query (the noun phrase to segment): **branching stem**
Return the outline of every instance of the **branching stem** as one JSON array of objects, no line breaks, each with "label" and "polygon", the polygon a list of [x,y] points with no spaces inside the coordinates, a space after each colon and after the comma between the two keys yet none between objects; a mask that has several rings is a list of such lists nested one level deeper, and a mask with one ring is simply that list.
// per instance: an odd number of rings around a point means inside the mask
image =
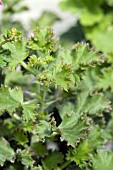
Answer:
[{"label": "branching stem", "polygon": [[35,76],[36,76],[36,74],[32,69],[31,70],[23,60],[21,63],[21,64],[25,69]]}]

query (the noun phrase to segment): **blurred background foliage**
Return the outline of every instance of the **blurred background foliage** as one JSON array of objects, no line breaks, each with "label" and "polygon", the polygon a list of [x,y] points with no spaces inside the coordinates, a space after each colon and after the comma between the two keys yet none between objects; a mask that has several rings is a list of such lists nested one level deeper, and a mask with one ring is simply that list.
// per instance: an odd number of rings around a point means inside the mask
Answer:
[{"label": "blurred background foliage", "polygon": [[0,26],[0,33],[5,32],[7,30],[13,28],[11,27],[15,27],[19,29],[20,31],[21,29],[23,33],[23,30],[25,33],[25,30],[21,22],[17,21],[14,20],[14,15],[18,13],[20,13],[29,9],[28,8],[27,6],[22,6],[19,4],[23,1],[21,0],[4,0],[2,1],[3,3],[2,14]]},{"label": "blurred background foliage", "polygon": [[[107,53],[108,52],[112,51],[113,49],[112,43],[113,39],[113,0],[72,0],[63,0],[60,4],[60,6],[63,10],[67,10],[71,12],[71,13],[78,14],[79,18],[78,16],[79,29],[81,30],[82,27],[82,32],[84,35],[85,39],[90,41],[90,43],[103,52]],[[76,37],[76,32],[75,35]]]}]

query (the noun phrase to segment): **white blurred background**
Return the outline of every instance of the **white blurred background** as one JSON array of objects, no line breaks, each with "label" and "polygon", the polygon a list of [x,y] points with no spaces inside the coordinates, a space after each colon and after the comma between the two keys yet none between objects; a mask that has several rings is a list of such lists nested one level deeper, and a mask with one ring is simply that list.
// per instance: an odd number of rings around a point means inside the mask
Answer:
[{"label": "white blurred background", "polygon": [[76,17],[67,12],[61,11],[58,6],[58,5],[61,0],[24,0],[22,4],[22,5],[27,4],[27,6],[28,6],[30,10],[28,12],[24,12],[20,14],[15,16],[16,21],[17,20],[21,20],[21,21],[24,25],[25,27],[29,27],[29,20],[31,19],[35,19],[41,16],[42,12],[46,10],[49,10],[55,12],[61,19],[61,21],[58,21],[52,26],[55,34],[57,36],[61,35],[62,33],[66,31],[75,24],[76,20]]}]

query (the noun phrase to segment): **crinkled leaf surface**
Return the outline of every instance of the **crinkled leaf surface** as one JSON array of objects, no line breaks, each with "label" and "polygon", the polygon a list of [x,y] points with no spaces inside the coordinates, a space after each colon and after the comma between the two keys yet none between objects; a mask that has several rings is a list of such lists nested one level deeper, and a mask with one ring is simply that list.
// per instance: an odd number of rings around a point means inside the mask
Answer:
[{"label": "crinkled leaf surface", "polygon": [[43,27],[40,29],[41,28],[37,28],[34,32],[34,36],[31,37],[29,41],[28,47],[33,49],[36,50],[37,50],[44,53],[48,53],[53,49],[54,43],[53,37],[53,33],[51,29],[52,28],[47,27]]},{"label": "crinkled leaf surface", "polygon": [[28,53],[26,49],[26,40],[24,39],[21,40],[13,43],[9,42],[8,43],[3,45],[3,47],[5,50],[9,50],[10,51],[9,66],[14,70],[17,66],[19,64],[24,60],[27,58]]},{"label": "crinkled leaf surface", "polygon": [[38,103],[37,105],[36,101],[32,100],[31,101],[25,102],[24,102],[22,106],[23,110],[23,117],[22,115],[24,121],[25,120],[27,122],[31,121],[29,120],[35,121],[36,112],[36,108],[38,108]]},{"label": "crinkled leaf surface", "polygon": [[90,68],[86,71],[86,72],[84,76],[82,77],[83,79],[79,84],[78,89],[82,90],[83,91],[87,91],[88,90],[90,92],[94,92],[96,89],[97,78],[99,73],[98,72],[97,68],[92,68],[94,69]]},{"label": "crinkled leaf surface", "polygon": [[20,105],[23,101],[23,93],[21,89],[19,88],[11,89],[5,86],[2,86],[0,89],[0,114],[2,114],[5,110],[9,112],[10,115],[12,115],[16,108],[20,106]]},{"label": "crinkled leaf surface", "polygon": [[112,92],[113,90],[113,72],[112,68],[107,68],[103,70],[102,71],[102,75],[99,76],[97,80],[97,88],[99,89],[103,89],[104,91],[108,89],[109,88],[111,88]]},{"label": "crinkled leaf surface", "polygon": [[94,49],[90,49],[88,44],[84,43],[78,43],[74,45],[72,49],[72,53],[73,59],[72,61],[75,68],[80,66],[82,67],[86,65],[89,66],[87,65],[94,66],[95,64],[99,64],[103,62],[104,62],[104,60],[102,56],[96,51]]},{"label": "crinkled leaf surface", "polygon": [[94,150],[98,148],[98,147],[103,145],[104,144],[106,139],[103,137],[103,130],[101,129],[100,128],[98,125],[94,125],[96,126],[93,126],[91,131],[90,131],[88,135],[88,139],[90,142],[90,148],[94,149]]},{"label": "crinkled leaf surface", "polygon": [[70,145],[74,147],[80,140],[81,139],[87,138],[86,137],[86,136],[88,132],[89,128],[90,129],[89,125],[90,127],[90,120],[89,120],[84,117],[82,118],[79,114],[75,113],[74,113],[70,115],[65,115],[65,116],[62,121],[60,125],[58,127],[59,132],[60,130],[61,137],[61,141],[65,141],[63,140],[67,141],[68,145]]},{"label": "crinkled leaf surface", "polygon": [[39,74],[37,75],[38,83],[45,84],[48,86],[51,84],[53,84],[56,86],[54,87],[59,87],[64,90],[67,91],[69,90],[67,89],[74,87],[74,85],[80,82],[81,77],[85,74],[86,68],[95,66],[95,64],[99,64],[103,62],[104,62],[104,60],[102,56],[93,49],[90,49],[88,44],[84,43],[79,43],[74,46],[73,47],[71,52],[67,50],[61,50],[57,60],[53,61],[52,68],[51,66],[49,71],[49,69],[45,70]]},{"label": "crinkled leaf surface", "polygon": [[27,135],[23,133],[25,132],[21,131],[14,131],[14,140],[16,140],[19,145],[25,145],[28,141]]},{"label": "crinkled leaf surface", "polygon": [[60,116],[62,119],[66,116],[64,115],[72,115],[75,109],[75,107],[73,103],[69,102],[66,102],[64,103],[58,107]]},{"label": "crinkled leaf surface", "polygon": [[85,43],[78,43],[76,44],[72,47],[72,51],[71,52],[68,50],[66,50],[62,51],[61,56],[61,57],[63,61],[63,63],[67,64],[71,64],[72,65],[71,67],[75,70],[79,69],[77,68],[79,67],[83,67],[84,69],[84,66],[92,66],[92,68],[95,64],[99,64],[103,62],[104,62],[104,58],[94,49],[92,47],[92,50],[89,46],[89,44]]},{"label": "crinkled leaf surface", "polygon": [[5,140],[7,139],[1,138],[0,139],[0,165],[3,166],[4,162],[7,160],[13,163],[14,162],[14,158],[15,154],[13,149],[11,148],[9,143],[7,143],[9,142]]},{"label": "crinkled leaf surface", "polygon": [[17,152],[20,157],[21,157],[21,161],[23,165],[24,165],[28,168],[29,167],[33,167],[34,161],[31,156],[32,156],[32,153],[30,153],[29,149],[21,150],[19,149]]},{"label": "crinkled leaf surface", "polygon": [[9,87],[9,93],[12,99],[16,101],[17,102],[22,104],[23,102],[23,93],[22,89],[17,87],[18,88],[10,89]]},{"label": "crinkled leaf surface", "polygon": [[93,157],[93,170],[112,170],[113,168],[113,153],[112,152],[102,151],[104,150],[99,150],[97,154]]},{"label": "crinkled leaf surface", "polygon": [[75,82],[74,77],[72,74],[72,70],[71,67],[73,66],[69,65],[64,65],[61,63],[57,63],[56,67],[54,68],[53,73],[55,84],[56,87],[59,86],[63,89],[67,91],[72,84],[73,86]]},{"label": "crinkled leaf surface", "polygon": [[39,124],[37,124],[35,129],[35,133],[38,134],[40,140],[45,139],[45,137],[49,137],[49,136],[51,133],[51,127],[50,123],[44,120],[40,120]]},{"label": "crinkled leaf surface", "polygon": [[76,107],[76,112],[78,113],[82,113],[84,112],[92,114],[97,113],[106,109],[106,110],[110,110],[111,108],[111,107],[108,100],[105,97],[102,93],[92,94],[94,95],[89,95],[89,92],[85,91],[87,92],[82,92],[81,94],[79,93],[78,95]]}]

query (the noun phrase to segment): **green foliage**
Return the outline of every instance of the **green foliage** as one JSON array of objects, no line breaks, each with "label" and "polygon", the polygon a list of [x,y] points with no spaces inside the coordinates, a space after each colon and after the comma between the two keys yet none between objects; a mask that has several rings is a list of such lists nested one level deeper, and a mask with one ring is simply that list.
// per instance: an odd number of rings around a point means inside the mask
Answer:
[{"label": "green foliage", "polygon": [[59,127],[58,127],[61,134],[61,141],[64,140],[66,140],[69,146],[70,145],[74,147],[81,139],[87,138],[86,137],[86,135],[88,132],[90,124],[90,120],[86,120],[86,118],[79,115],[80,114],[76,114],[72,113],[74,114],[67,116],[69,115],[65,115],[62,121],[62,122]]},{"label": "green foliage", "polygon": [[45,170],[48,170],[51,169],[49,170],[56,169],[58,168],[58,164],[61,164],[63,161],[63,157],[62,153],[58,152],[59,151],[55,151],[51,153],[49,154],[51,155],[49,155],[43,159],[42,160],[43,165]]},{"label": "green foliage", "polygon": [[112,92],[113,90],[113,85],[112,81],[113,79],[113,75],[112,68],[110,67],[102,70],[102,74],[98,79],[97,87],[104,90],[104,91],[108,89],[109,88],[110,88]]},{"label": "green foliage", "polygon": [[105,170],[112,170],[113,162],[113,153],[111,152],[103,151],[99,150],[97,154],[94,156],[93,161],[93,169],[96,170],[102,169]]},{"label": "green foliage", "polygon": [[49,27],[45,29],[41,29],[37,28],[34,32],[34,34],[30,39],[28,45],[29,48],[34,50],[38,50],[39,52],[46,53],[48,54],[51,50],[52,51],[54,44],[53,37],[53,33],[51,29],[49,29]]},{"label": "green foliage", "polygon": [[[100,22],[103,16],[101,6],[103,2],[103,0],[94,0],[93,2],[89,0],[85,1],[85,0],[76,1],[72,0],[63,0],[65,1],[61,2],[61,6],[63,9],[67,9],[68,6],[68,10],[71,10],[69,11],[76,13],[74,12],[78,12],[80,15],[80,20],[83,25],[87,25],[89,26],[95,24],[93,23],[97,23]],[[93,9],[92,7],[93,5]]]},{"label": "green foliage", "polygon": [[[90,94],[86,91],[87,92],[83,92],[80,94],[79,92],[79,95],[77,99],[77,107],[76,112],[79,113],[84,113],[82,112],[92,114],[97,114],[101,111],[103,110],[107,110],[111,109],[110,106],[109,102],[102,93],[98,94],[100,93],[89,95]],[[94,106],[95,104],[95,108]]]},{"label": "green foliage", "polygon": [[4,162],[7,160],[13,163],[15,160],[14,161],[15,157],[15,154],[13,149],[11,148],[9,143],[8,142],[8,141],[1,137],[0,140],[0,165],[3,166]]},{"label": "green foliage", "polygon": [[68,151],[67,158],[68,161],[73,161],[78,165],[81,167],[82,167],[87,163],[84,161],[88,161],[89,157],[90,158],[89,154],[91,151],[91,149],[87,140],[86,140],[82,142],[81,142],[79,146],[73,150],[72,148]]},{"label": "green foliage", "polygon": [[[106,114],[111,111],[112,103],[110,106],[111,95],[107,94],[111,82],[107,80],[106,86],[104,83],[107,77],[106,74],[109,74],[109,68],[112,64],[112,53],[110,53],[104,64],[105,57],[99,53],[94,48],[90,48],[88,44],[84,43],[77,43],[69,50],[64,49],[57,44],[51,28],[47,27],[37,27],[30,39],[23,37],[22,33],[13,28],[0,36],[0,69],[1,73],[0,96],[0,126],[1,130],[0,135],[0,166],[7,170],[29,170],[49,170],[78,169],[86,169],[88,168],[95,169],[99,163],[95,163],[102,157],[96,151],[104,145],[106,141],[104,138],[105,134],[107,139],[111,135],[111,131],[106,126],[110,122],[106,118]],[[103,167],[103,162],[101,161],[100,166]],[[106,65],[107,69],[103,69]],[[50,143],[52,147],[48,147]]]},{"label": "green foliage", "polygon": [[[9,62],[9,66],[13,69],[15,69],[15,67],[20,63],[26,58],[27,58],[27,55],[25,47],[26,47],[26,42],[25,42],[21,40],[19,40],[21,41],[16,43],[16,41],[14,44],[9,42],[6,44],[2,46],[4,50],[10,51],[9,52],[10,54],[8,64]],[[5,55],[4,56],[5,58]]]},{"label": "green foliage", "polygon": [[40,17],[38,19],[34,20],[31,21],[31,26],[34,30],[37,26],[52,26],[50,25],[54,24],[55,21],[59,21],[60,19],[56,14],[50,11],[44,11]]},{"label": "green foliage", "polygon": [[39,107],[38,106],[36,102],[37,101],[30,100],[32,101],[28,101],[24,103],[23,104],[23,120],[27,121],[28,123],[31,119],[32,121],[35,120],[35,113],[36,115],[35,109]]},{"label": "green foliage", "polygon": [[78,15],[78,19],[80,23],[81,28],[82,26],[83,33],[86,39],[90,40],[92,45],[93,45],[100,50],[105,53],[112,51],[112,44],[113,28],[112,24],[113,18],[113,4],[112,6],[113,2],[112,0],[92,0],[94,1],[88,0],[87,1],[83,0],[76,1],[74,0],[65,0],[61,1],[60,5],[63,10],[68,10],[73,13]]},{"label": "green foliage", "polygon": [[95,150],[96,149],[100,147],[98,146],[102,146],[107,140],[106,138],[105,140],[103,133],[103,129],[99,129],[101,128],[97,125],[93,126],[92,132],[91,130],[88,136],[89,143],[91,150]]},{"label": "green foliage", "polygon": [[31,154],[29,149],[21,150],[18,149],[17,152],[19,158],[18,159],[20,158],[23,165],[26,165],[24,166],[28,168],[29,167],[33,167],[34,161],[31,156],[32,156],[32,152]]},{"label": "green foliage", "polygon": [[31,147],[33,150],[37,155],[41,155],[42,156],[47,155],[47,151],[48,152],[46,148],[46,145],[42,142],[36,142],[34,143],[33,143]]},{"label": "green foliage", "polygon": [[17,88],[13,89],[3,86],[2,86],[0,90],[0,111],[1,115],[2,115],[4,111],[8,111],[10,115],[12,115],[16,108],[19,107],[20,103],[21,104],[23,100],[23,93],[21,89]]},{"label": "green foliage", "polygon": [[36,134],[38,134],[40,140],[42,140],[46,138],[44,137],[49,137],[51,133],[51,128],[49,122],[45,121],[46,120],[41,120],[37,125],[35,131]]},{"label": "green foliage", "polygon": [[6,0],[2,0],[3,4],[2,16],[0,29],[0,33],[2,33],[6,31],[8,30],[6,29],[11,29],[13,27],[17,27],[18,29],[24,30],[24,33],[25,31],[23,28],[23,24],[22,26],[21,22],[14,20],[14,18],[15,14],[19,14],[20,13],[28,10],[28,7],[26,6],[22,6],[21,4],[22,0],[12,0],[14,1]]}]

